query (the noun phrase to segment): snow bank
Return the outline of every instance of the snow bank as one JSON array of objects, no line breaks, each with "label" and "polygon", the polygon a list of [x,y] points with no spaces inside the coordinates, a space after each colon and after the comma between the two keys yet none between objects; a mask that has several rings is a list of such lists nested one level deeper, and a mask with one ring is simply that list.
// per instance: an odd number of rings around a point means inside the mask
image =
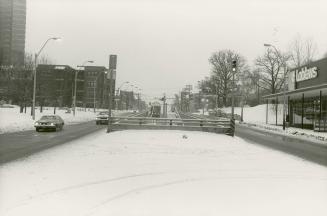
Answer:
[{"label": "snow bank", "polygon": [[[30,106],[25,113],[19,113],[19,107],[15,106],[14,108],[0,108],[0,133],[6,133],[22,131],[27,130],[34,130],[34,122],[31,115],[30,116],[31,110]],[[66,125],[74,124],[78,123],[92,120],[95,118],[95,114],[91,111],[81,111],[81,109],[77,109],[75,118],[72,113],[66,113],[65,114],[66,110],[60,110],[57,108],[55,113],[62,117]],[[42,113],[37,109],[35,115],[37,121],[42,115],[50,114],[54,114],[53,108],[45,107]]]},{"label": "snow bank", "polygon": [[44,151],[27,158],[0,166],[1,183],[0,188],[0,215],[7,216],[23,215],[44,216],[98,215],[132,216],[140,215],[144,216],[211,215],[237,216],[242,215],[256,216],[297,215],[297,216],[308,215],[323,216],[327,214],[327,168],[323,167],[283,153],[248,143],[242,139],[216,134],[200,132],[166,131],[124,131],[107,134],[103,130],[65,145]]},{"label": "snow bank", "polygon": [[[244,107],[243,110],[243,119],[245,122],[252,123],[266,123],[266,104],[262,104],[257,106],[251,107]],[[276,110],[274,106],[270,104],[268,107],[268,124],[275,124],[276,122]],[[282,124],[282,123],[283,117],[282,119],[283,111],[283,104],[279,104],[277,107],[277,122],[278,124]],[[234,113],[240,115],[241,117],[241,107],[235,107],[234,109]],[[232,108],[228,107],[226,108],[222,108],[221,110],[226,113],[231,113],[231,109]]]},{"label": "snow bank", "polygon": [[[0,134],[7,133],[22,131],[27,130],[34,130],[34,122],[31,115],[31,107],[27,108],[27,113],[19,113],[19,107],[14,105],[10,105],[14,108],[0,108]],[[93,109],[87,109],[86,111],[82,108],[77,108],[74,117],[72,112],[70,113],[66,113],[66,110],[61,109],[61,110],[57,108],[55,113],[62,117],[66,125],[76,124],[79,123],[94,120],[96,115],[93,111]],[[42,113],[36,108],[36,121],[43,115],[50,114],[54,114],[54,107],[45,107]],[[121,114],[127,111],[114,111],[114,114]],[[101,111],[100,109],[96,112]]]},{"label": "snow bank", "polygon": [[[312,130],[290,127],[283,131],[282,126],[283,104],[279,104],[277,107],[277,127],[276,124],[276,114],[275,107],[271,103],[268,107],[268,124],[266,124],[266,105],[265,104],[252,107],[243,107],[243,119],[245,123],[249,126],[259,128],[257,129],[273,132],[278,134],[282,134],[308,140],[318,141],[322,141],[326,143],[327,139],[327,132],[316,132]],[[234,111],[236,115],[237,114],[241,115],[241,107],[235,107]],[[227,113],[231,113],[231,108],[222,108],[222,112],[223,111]]]}]

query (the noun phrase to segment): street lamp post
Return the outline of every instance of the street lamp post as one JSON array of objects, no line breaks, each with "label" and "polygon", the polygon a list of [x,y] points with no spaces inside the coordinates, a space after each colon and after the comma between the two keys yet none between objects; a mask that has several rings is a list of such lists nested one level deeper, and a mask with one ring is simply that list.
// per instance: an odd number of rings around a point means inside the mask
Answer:
[{"label": "street lamp post", "polygon": [[[73,114],[75,117],[76,103],[76,99],[77,83],[77,77],[79,70],[76,70],[75,72],[74,87],[73,105]],[[81,66],[76,66],[79,68],[83,67],[83,69],[86,63],[94,63],[94,61],[92,60],[87,60],[86,62],[85,60]]]},{"label": "street lamp post", "polygon": [[[129,82],[130,81],[126,81],[122,83],[117,89],[117,97],[119,95],[120,97],[120,90],[123,86],[124,84],[128,84]],[[118,100],[114,101],[116,102],[116,108],[118,111]]]},{"label": "street lamp post", "polygon": [[48,38],[45,42],[41,48],[38,53],[35,54],[33,73],[34,74],[33,83],[33,93],[32,110],[32,117],[34,121],[35,119],[35,110],[36,94],[36,78],[37,72],[36,74],[37,64],[37,60],[41,52],[45,47],[50,40],[58,40],[61,38],[57,37],[50,37],[52,38]]},{"label": "street lamp post", "polygon": [[140,97],[142,89],[138,88],[139,92],[138,93],[138,110],[140,113]]},{"label": "street lamp post", "polygon": [[137,91],[136,90],[137,100],[137,109],[140,110],[140,93],[141,89],[140,88],[136,86],[135,88]]},{"label": "street lamp post", "polygon": [[133,108],[133,99],[134,95],[133,97],[133,91],[134,85],[132,84],[130,85],[131,89],[131,94],[132,92],[131,97],[132,95],[131,100],[131,102],[128,96],[128,100],[129,102],[128,105],[130,107],[126,108],[129,110],[131,106],[132,110]]},{"label": "street lamp post", "polygon": [[[286,82],[287,66],[285,61],[284,63],[284,67],[283,84],[283,130],[285,130],[286,124],[285,118],[286,112]],[[275,46],[271,44],[264,44],[265,47],[273,47],[279,57],[282,59],[280,54],[279,53],[279,52]]]}]

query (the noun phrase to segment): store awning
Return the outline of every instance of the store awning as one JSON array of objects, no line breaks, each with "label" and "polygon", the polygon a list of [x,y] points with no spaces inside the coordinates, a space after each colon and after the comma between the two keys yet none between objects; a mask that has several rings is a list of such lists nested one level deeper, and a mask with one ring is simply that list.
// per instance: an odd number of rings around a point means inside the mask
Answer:
[{"label": "store awning", "polygon": [[320,91],[322,91],[322,96],[323,96],[327,95],[327,84],[323,84],[321,85],[313,86],[305,88],[298,89],[291,91],[281,92],[274,94],[266,95],[262,97],[265,99],[275,99],[277,98],[279,100],[283,98],[285,94],[286,97],[290,97],[290,99],[298,99],[302,98],[303,93],[305,98],[316,97],[320,95]]}]

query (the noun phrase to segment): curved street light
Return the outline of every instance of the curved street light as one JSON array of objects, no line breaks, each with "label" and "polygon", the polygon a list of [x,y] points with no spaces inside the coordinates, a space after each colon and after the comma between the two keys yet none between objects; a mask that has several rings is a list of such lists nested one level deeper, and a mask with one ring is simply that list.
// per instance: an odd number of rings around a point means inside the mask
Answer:
[{"label": "curved street light", "polygon": [[[74,90],[73,103],[72,108],[73,106],[73,114],[75,117],[76,103],[76,99],[77,83],[77,77],[79,70],[75,70],[74,86]],[[83,67],[84,69],[85,64],[90,63],[94,63],[94,61],[92,60],[88,60],[84,61],[82,65],[78,66],[80,65],[76,66],[79,68]]]},{"label": "curved street light", "polygon": [[[283,83],[284,81],[283,85],[284,89],[283,87],[283,130],[285,130],[286,124],[285,118],[286,112],[286,78],[287,68],[286,61],[284,61],[284,68]],[[264,46],[270,48],[268,47],[273,47],[277,54],[280,59],[282,59],[282,57],[279,52],[277,48],[273,45],[272,44],[264,43]],[[277,119],[276,122],[277,124]],[[267,116],[266,117],[267,119]]]},{"label": "curved street light", "polygon": [[56,37],[51,37],[47,39],[40,49],[35,55],[34,61],[33,75],[34,73],[33,80],[33,92],[32,109],[32,117],[34,121],[35,119],[35,110],[36,94],[36,78],[37,72],[36,74],[37,64],[37,60],[40,54],[50,40],[59,40],[62,38]]},{"label": "curved street light", "polygon": [[117,90],[117,94],[119,94],[120,89],[125,85],[123,84],[128,84],[129,82],[130,81],[126,81],[124,82],[119,86]]},{"label": "curved street light", "polygon": [[123,82],[117,89],[117,93],[116,91],[117,97],[117,98],[115,100],[115,107],[118,111],[118,100],[120,100],[118,97],[120,97],[120,91],[121,89],[124,85],[129,83],[129,81],[127,81]]}]

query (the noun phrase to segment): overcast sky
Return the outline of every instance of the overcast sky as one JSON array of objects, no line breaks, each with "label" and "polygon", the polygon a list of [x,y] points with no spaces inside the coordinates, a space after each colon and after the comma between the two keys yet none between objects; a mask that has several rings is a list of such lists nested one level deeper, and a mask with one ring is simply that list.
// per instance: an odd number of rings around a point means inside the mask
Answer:
[{"label": "overcast sky", "polygon": [[305,38],[312,37],[318,45],[318,58],[327,51],[327,0],[322,0],[153,0],[27,0],[26,52],[36,52],[47,38],[53,36],[58,36],[64,39],[60,42],[51,42],[44,51],[56,64],[65,64],[75,67],[86,60],[95,60],[95,65],[108,66],[108,54],[118,54],[117,77],[118,85],[127,80],[143,89],[143,93],[147,95],[161,95],[165,92],[169,95],[179,92],[186,84],[195,84],[206,76],[210,76],[210,68],[208,60],[212,52],[224,49],[232,49],[245,57],[250,65],[256,57],[264,52],[263,43],[272,43],[282,50],[286,51],[292,39],[299,33]]}]

